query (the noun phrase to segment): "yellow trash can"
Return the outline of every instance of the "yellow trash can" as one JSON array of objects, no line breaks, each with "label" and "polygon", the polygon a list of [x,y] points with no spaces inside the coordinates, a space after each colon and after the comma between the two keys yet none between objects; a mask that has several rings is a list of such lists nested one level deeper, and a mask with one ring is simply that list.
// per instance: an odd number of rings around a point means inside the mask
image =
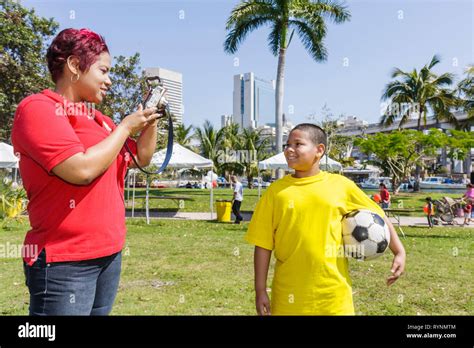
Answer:
[{"label": "yellow trash can", "polygon": [[217,221],[220,222],[230,222],[231,220],[232,201],[224,200],[216,200]]}]

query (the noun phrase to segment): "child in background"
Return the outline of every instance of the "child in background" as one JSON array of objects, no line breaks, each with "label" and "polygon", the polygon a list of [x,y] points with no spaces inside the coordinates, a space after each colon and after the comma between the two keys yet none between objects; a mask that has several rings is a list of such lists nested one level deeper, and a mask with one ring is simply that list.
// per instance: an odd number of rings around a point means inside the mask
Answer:
[{"label": "child in background", "polygon": [[[464,199],[468,202],[470,201],[471,208],[471,212],[469,216],[468,214],[468,222],[474,219],[474,214],[472,211],[472,207],[474,200],[474,186],[472,183],[468,183],[466,186],[466,191],[463,196],[463,200]],[[466,218],[465,219],[465,224],[466,222]],[[466,216],[466,212],[465,215]]]},{"label": "child in background", "polygon": [[236,224],[240,224],[240,223],[243,219],[240,212],[241,204],[243,200],[243,187],[242,183],[240,183],[235,175],[231,175],[231,180],[234,185],[233,199],[232,210],[236,218],[235,222]]},{"label": "child in background", "polygon": [[466,202],[466,204],[464,208],[464,225],[469,225],[469,223],[471,220],[472,208],[473,202],[471,199],[467,199]]},{"label": "child in background", "polygon": [[385,184],[383,183],[382,182],[379,186],[380,192],[381,201],[381,205],[382,209],[388,209],[390,205],[390,194]]},{"label": "child in background", "polygon": [[426,210],[425,211],[427,215],[428,222],[429,228],[432,228],[433,226],[433,221],[434,205],[431,197],[427,197],[426,200],[427,204],[425,207]]},{"label": "child in background", "polygon": [[[343,248],[342,231],[342,219],[347,213],[359,209],[368,209],[383,217],[390,230],[390,248],[395,256],[391,268],[391,274],[387,280],[387,286],[396,281],[404,271],[405,263],[405,251],[393,226],[385,216],[384,211],[349,179],[343,176],[320,171],[319,162],[325,151],[327,142],[326,134],[321,128],[313,124],[300,124],[291,130],[284,152],[289,167],[295,169],[295,174],[286,176],[273,183],[267,190],[258,203],[245,237],[247,241],[255,245],[254,262],[255,276],[256,308],[258,315],[354,315],[351,281],[349,275],[347,258],[342,254],[331,252]],[[268,270],[272,251],[275,252],[276,262],[271,295],[271,304],[266,290]]]}]

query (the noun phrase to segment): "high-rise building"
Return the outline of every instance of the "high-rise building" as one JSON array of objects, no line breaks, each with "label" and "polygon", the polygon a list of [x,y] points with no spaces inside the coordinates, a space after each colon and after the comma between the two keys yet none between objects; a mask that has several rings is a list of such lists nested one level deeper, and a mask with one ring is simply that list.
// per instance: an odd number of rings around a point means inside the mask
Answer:
[{"label": "high-rise building", "polygon": [[269,81],[256,77],[253,72],[242,74],[234,75],[233,108],[233,114],[234,122],[238,124],[242,128],[256,128],[264,125],[268,123],[274,122],[275,116],[275,80]]},{"label": "high-rise building", "polygon": [[[267,148],[272,151],[282,152],[282,149],[276,149],[276,130],[275,123],[268,123],[259,127],[256,129],[260,130],[262,136],[267,137],[269,141]],[[283,144],[286,143],[290,132],[294,128],[294,124],[290,120],[285,117],[285,114],[283,114],[283,118],[284,122],[283,121],[282,128]]]},{"label": "high-rise building", "polygon": [[164,86],[167,90],[167,94],[166,96],[170,106],[170,111],[175,117],[175,124],[182,124],[183,120],[184,107],[182,93],[182,74],[177,72],[161,68],[145,68],[145,76],[158,76],[161,80]]},{"label": "high-rise building", "polygon": [[227,127],[233,123],[232,115],[221,115],[221,128]]}]

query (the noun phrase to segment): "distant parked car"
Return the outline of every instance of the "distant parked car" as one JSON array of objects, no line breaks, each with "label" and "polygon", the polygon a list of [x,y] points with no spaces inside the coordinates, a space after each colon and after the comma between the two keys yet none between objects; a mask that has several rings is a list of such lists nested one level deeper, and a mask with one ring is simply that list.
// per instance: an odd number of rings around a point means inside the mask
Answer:
[{"label": "distant parked car", "polygon": [[258,179],[254,179],[253,182],[253,186],[255,187],[262,186],[260,187],[266,188],[270,186],[270,183],[265,181],[261,181],[261,183],[259,183]]},{"label": "distant parked car", "polygon": [[[270,183],[265,181],[262,181],[261,184],[259,184],[258,179],[254,178],[252,182],[252,187],[257,188],[259,187],[266,188],[270,186]],[[243,179],[241,182],[243,186],[247,188],[248,186],[248,181],[247,179]]]}]

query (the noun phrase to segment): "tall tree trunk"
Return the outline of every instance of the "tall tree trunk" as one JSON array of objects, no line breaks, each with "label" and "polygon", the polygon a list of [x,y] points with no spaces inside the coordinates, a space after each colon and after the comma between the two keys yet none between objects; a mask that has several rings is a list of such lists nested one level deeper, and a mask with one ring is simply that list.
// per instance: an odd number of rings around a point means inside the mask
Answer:
[{"label": "tall tree trunk", "polygon": [[[282,120],[283,122],[283,109],[284,87],[284,73],[285,63],[287,44],[287,39],[288,21],[284,21],[282,28],[280,42],[280,47],[278,60],[277,75],[276,87],[275,96],[275,116],[276,138],[276,153],[280,153],[282,151],[283,139]],[[279,169],[276,172],[277,179],[283,177],[283,170]]]},{"label": "tall tree trunk", "polygon": [[[283,111],[284,83],[284,72],[285,62],[286,48],[281,48],[279,53],[277,75],[276,87],[275,102],[275,114],[276,136],[276,152],[279,153],[282,151],[283,139],[282,125]],[[282,175],[282,170],[277,170],[277,178],[280,178]]]},{"label": "tall tree trunk", "polygon": [[466,172],[468,180],[470,177],[472,164],[471,153],[471,148],[470,150],[469,148],[468,153],[464,161],[463,162],[464,167],[463,170],[465,174]]},{"label": "tall tree trunk", "polygon": [[[421,167],[418,163],[416,166],[415,175],[415,180],[413,188],[413,191],[416,192],[420,191],[420,179]],[[423,106],[420,106],[420,112],[418,120],[417,129],[419,131],[421,131],[421,122],[423,115]],[[421,151],[421,147],[418,143],[416,146],[416,151],[419,153]]]}]

